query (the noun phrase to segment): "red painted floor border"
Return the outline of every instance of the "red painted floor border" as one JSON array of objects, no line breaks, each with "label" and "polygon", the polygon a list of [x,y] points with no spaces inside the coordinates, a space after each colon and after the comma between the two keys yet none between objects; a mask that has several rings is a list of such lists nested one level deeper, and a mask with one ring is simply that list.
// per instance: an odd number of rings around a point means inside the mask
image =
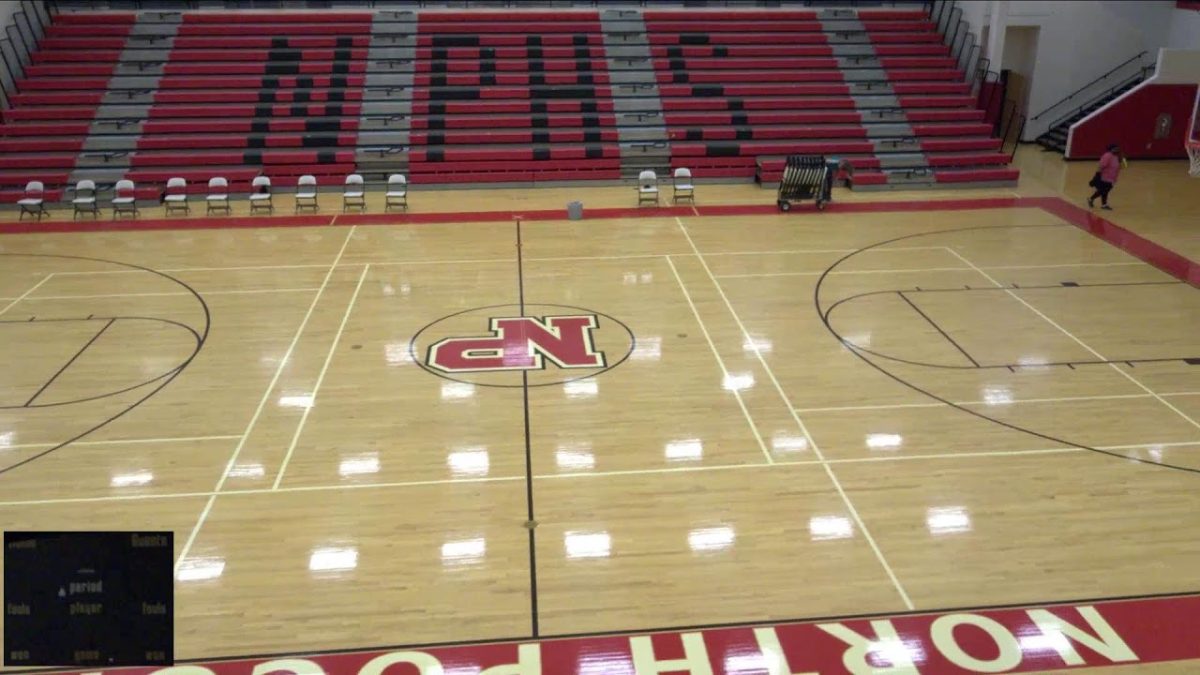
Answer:
[{"label": "red painted floor border", "polygon": [[[803,620],[775,623],[521,640],[348,650],[325,653],[251,656],[189,660],[189,674],[248,675],[255,673],[306,673],[377,675],[384,673],[466,673],[506,675],[633,675],[637,673],[690,673],[694,675],[779,675],[795,673],[841,673],[886,672],[934,675],[986,672],[1027,672],[1200,659],[1200,640],[1196,640],[1194,618],[1200,614],[1200,594],[1184,594],[1032,605]],[[162,675],[183,671],[142,667],[123,669],[98,667],[70,672],[97,675]]]},{"label": "red painted floor border", "polygon": [[[103,221],[28,221],[0,224],[0,234],[11,234],[228,228],[291,227],[344,225],[392,225],[415,224],[510,222],[518,217],[526,221],[566,220],[565,209],[546,210],[436,213],[356,214],[160,219]],[[1200,288],[1200,264],[1058,197],[995,197],[928,201],[896,201],[833,203],[827,206],[826,213],[870,213],[974,210],[1008,208],[1040,208],[1179,279]],[[682,206],[584,209],[585,220],[641,217],[694,217],[780,214],[774,204],[748,204],[744,205]],[[794,209],[791,214],[814,214],[817,210],[810,205]]]}]

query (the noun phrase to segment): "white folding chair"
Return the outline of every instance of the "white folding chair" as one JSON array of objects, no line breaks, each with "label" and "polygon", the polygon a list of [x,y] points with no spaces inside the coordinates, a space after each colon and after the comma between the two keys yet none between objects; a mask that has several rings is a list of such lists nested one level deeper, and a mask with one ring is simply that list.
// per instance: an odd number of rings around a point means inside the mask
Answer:
[{"label": "white folding chair", "polygon": [[111,203],[114,221],[120,214],[131,214],[133,218],[139,217],[139,212],[136,202],[136,187],[134,182],[126,179],[121,179],[115,184],[113,197]]},{"label": "white folding chair", "polygon": [[185,179],[180,177],[173,177],[168,180],[163,200],[166,215],[170,215],[173,211],[181,211],[190,215],[190,206],[188,202],[187,183]]},{"label": "white folding chair", "polygon": [[638,177],[638,206],[647,203],[657,205],[659,202],[659,192],[657,182],[657,177],[654,171],[650,170],[643,170]]},{"label": "white folding chair", "polygon": [[303,209],[311,209],[315,214],[319,209],[317,198],[317,183],[316,178],[312,175],[303,175],[298,179],[297,188],[295,195],[295,213],[299,213]]},{"label": "white folding chair", "polygon": [[405,176],[400,174],[391,174],[388,178],[387,192],[385,194],[385,213],[393,207],[397,207],[407,210],[407,181]]},{"label": "white folding chair", "polygon": [[94,181],[86,179],[77,182],[75,186],[75,196],[72,200],[73,210],[73,220],[77,219],[81,213],[92,215],[94,219],[98,217],[98,207],[96,197],[96,187]]},{"label": "white folding chair", "polygon": [[673,174],[673,203],[679,203],[680,200],[686,200],[694,204],[694,185],[692,181],[692,175],[689,169],[680,167],[675,170]]},{"label": "white folding chair", "polygon": [[252,182],[252,191],[249,197],[250,211],[252,215],[259,210],[265,210],[269,213],[273,214],[273,206],[271,190],[271,181],[269,177],[265,176],[256,176]]},{"label": "white folding chair", "polygon": [[362,212],[366,209],[365,199],[364,182],[363,177],[358,174],[351,174],[346,177],[344,186],[343,199],[343,213],[347,212],[350,208],[355,208]]},{"label": "white folding chair", "polygon": [[44,203],[44,184],[40,181],[30,181],[26,184],[22,198],[18,202],[20,209],[19,220],[23,219],[27,214],[36,218],[39,222],[43,217],[48,215]]},{"label": "white folding chair", "polygon": [[229,202],[228,187],[228,181],[223,177],[213,177],[208,183],[208,193],[205,198],[206,204],[206,216],[218,210],[226,215],[231,215]]}]

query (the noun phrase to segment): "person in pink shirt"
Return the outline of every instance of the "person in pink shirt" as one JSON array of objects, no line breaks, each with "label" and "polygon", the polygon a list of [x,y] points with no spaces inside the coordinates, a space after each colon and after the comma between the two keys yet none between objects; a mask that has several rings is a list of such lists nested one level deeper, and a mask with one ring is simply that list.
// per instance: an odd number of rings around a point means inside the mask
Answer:
[{"label": "person in pink shirt", "polygon": [[1095,175],[1090,185],[1094,187],[1095,191],[1087,200],[1089,207],[1093,207],[1096,198],[1101,198],[1102,210],[1112,210],[1108,203],[1108,196],[1117,181],[1122,166],[1120,149],[1116,144],[1108,145],[1107,151],[1101,158]]}]

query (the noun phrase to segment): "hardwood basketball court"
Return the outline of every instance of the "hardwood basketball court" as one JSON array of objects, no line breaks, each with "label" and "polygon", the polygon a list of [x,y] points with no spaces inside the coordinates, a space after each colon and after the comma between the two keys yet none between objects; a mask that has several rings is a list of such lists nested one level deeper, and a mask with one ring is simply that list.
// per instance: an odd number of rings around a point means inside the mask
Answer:
[{"label": "hardwood basketball court", "polygon": [[[16,234],[0,238],[0,341],[5,385],[0,424],[0,515],[7,529],[164,529],[176,534],[176,658],[184,660],[598,633],[1195,592],[1200,586],[1200,364],[1200,303],[1193,287],[1076,225],[1089,217],[1068,202],[959,193],[955,204],[851,201],[819,215],[736,206],[712,216],[701,189],[700,208],[610,219],[459,222],[253,228]],[[1130,219],[1179,235],[1184,223],[1142,204]],[[1173,212],[1196,212],[1188,197]]]}]

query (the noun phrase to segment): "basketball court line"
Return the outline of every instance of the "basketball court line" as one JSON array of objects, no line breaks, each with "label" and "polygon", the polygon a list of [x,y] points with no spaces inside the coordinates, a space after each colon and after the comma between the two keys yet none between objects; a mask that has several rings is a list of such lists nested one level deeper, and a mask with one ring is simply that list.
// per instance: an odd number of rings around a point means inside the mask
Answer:
[{"label": "basketball court line", "polygon": [[[177,296],[194,297],[191,292],[150,292],[148,293],[124,293],[102,294],[43,296],[35,296],[19,298],[17,300],[35,301],[40,300],[67,300],[136,297],[164,297]],[[266,294],[273,293],[302,292],[313,292],[319,289],[314,288],[281,288],[259,289],[242,289],[211,291],[206,291],[204,295]],[[0,298],[1,302],[10,298]]]},{"label": "basketball court line", "polygon": [[277,490],[282,480],[311,411],[315,405],[317,397],[342,336],[349,318],[352,313],[364,282],[372,266],[368,263],[364,268],[342,318],[310,396],[310,400],[304,408],[302,415],[293,435],[277,475],[274,481],[272,489]]},{"label": "basketball court line", "polygon": [[[1029,309],[1100,360],[1106,360],[1101,354],[1043,313],[1030,303],[1009,289],[1004,289],[1007,294]],[[1109,361],[1108,365],[1127,379],[1192,425],[1200,430],[1200,423],[1189,416],[1121,368]],[[952,250],[953,254],[975,269],[997,287],[1002,288],[1004,287],[992,277],[960,254]]]},{"label": "basketball court line", "polygon": [[[886,274],[907,274],[931,272],[972,271],[967,267],[934,267],[931,268],[891,269],[869,270],[850,270],[830,273],[830,275]],[[776,277],[809,276],[821,276],[824,271],[794,271],[788,272],[748,273],[713,275],[718,279],[743,278]]]},{"label": "basketball court line", "polygon": [[[531,477],[536,480],[559,480],[605,478],[640,475],[659,475],[782,467],[901,462],[926,460],[930,461],[1084,453],[1089,451],[1078,447],[1063,446],[1054,448],[903,455],[888,455],[834,459],[788,460],[775,460],[772,464],[760,463],[727,464],[569,473],[535,474]],[[278,494],[368,489],[381,489],[481,483],[525,481],[526,475],[431,480],[296,486],[273,489],[269,487],[232,490],[111,495],[24,500],[0,501],[0,507],[85,503],[124,502],[203,497]],[[1148,448],[1200,447],[1199,439],[1194,441],[1181,441],[1094,446],[1103,450],[1124,450]]]},{"label": "basketball court line", "polygon": [[[671,258],[667,256],[666,261],[675,277],[682,292],[719,366],[723,376],[722,382],[727,385],[732,384],[732,377],[712,340],[705,324]],[[773,464],[774,460],[767,448],[742,398],[739,386],[729,386],[728,388],[734,395],[753,433],[767,464]]]},{"label": "basketball court line", "polygon": [[[1152,394],[1122,394],[1120,395],[1104,395],[1019,399],[959,401],[951,402],[955,405],[969,406],[974,405],[986,405],[990,406],[1015,405],[1030,403],[1050,403],[1118,399],[1131,399],[1152,398]],[[930,403],[893,404],[851,406],[843,406],[798,408],[797,413],[904,409],[909,408],[930,408],[945,407],[946,403],[932,402]],[[1185,391],[1164,393],[1160,396],[1187,396],[1200,395],[1200,392]]]},{"label": "basketball court line", "polygon": [[750,344],[753,351],[808,444],[820,462],[822,466],[855,522],[907,608],[913,609],[914,605],[847,494],[806,426],[796,412],[792,403],[763,357],[758,345],[746,328],[693,240],[682,220],[676,216],[676,222],[742,333],[743,344]]},{"label": "basketball court line", "polygon": [[328,270],[319,289],[315,294],[311,303],[296,331],[255,411],[229,459],[216,485],[197,521],[181,549],[175,565],[175,573],[178,573],[180,567],[186,558],[218,495],[221,491],[230,473],[273,392],[303,332],[338,265],[356,230],[356,226],[352,226],[348,232],[338,253]]},{"label": "basketball court line", "polygon": [[12,301],[2,309],[0,309],[0,315],[5,314],[10,309],[18,304],[45,283],[55,276],[55,273],[49,273],[35,285],[23,294]]},{"label": "basketball court line", "polygon": [[[296,269],[325,269],[328,265],[315,263],[311,264],[163,268],[155,270],[164,273],[186,273],[240,271],[262,271]],[[408,266],[466,264],[495,264],[512,262],[504,258],[480,258],[474,259],[416,260],[395,260],[369,261],[372,266]],[[647,259],[672,256],[681,257],[697,255],[691,251],[669,253],[593,256],[526,257],[525,261],[561,261]],[[1038,264],[1034,265],[986,265],[982,269],[1043,269],[1083,267],[1154,266],[1142,261],[1127,262]],[[707,252],[704,256],[738,256],[800,254],[828,254],[851,253],[857,249],[792,249],[773,251]],[[54,272],[52,276],[77,276],[145,273],[141,270],[121,270],[67,271]],[[718,278],[786,276],[801,275],[818,275],[822,272],[777,272],[767,273],[718,275]],[[949,250],[947,246],[927,246],[923,247],[889,247],[875,252],[926,250]],[[933,271],[939,268],[839,272],[837,274]],[[85,297],[110,297],[105,294]],[[970,270],[956,267],[947,270]],[[11,300],[11,297],[3,297],[0,301]],[[366,264],[361,262],[355,262],[348,265]],[[236,291],[218,291],[227,293]]]},{"label": "basketball court line", "polygon": [[[100,440],[90,441],[82,440],[72,443],[73,446],[134,444],[163,443],[188,442],[219,440],[231,440],[240,438],[240,435],[213,435],[211,436],[174,437],[157,438]],[[28,444],[0,445],[0,449],[8,450],[15,449],[32,449],[50,447],[58,445],[54,443],[31,443]]]},{"label": "basketball court line", "polygon": [[[1136,261],[1130,262],[1096,263],[1071,263],[1028,265],[1001,265],[987,266],[981,269],[1002,270],[1027,270],[1090,267],[1099,267],[1152,266],[1144,262]],[[924,272],[963,271],[972,271],[977,268],[967,267],[934,267],[924,268],[867,270],[842,270],[830,272],[829,276],[869,274],[908,274]],[[716,275],[717,279],[732,278],[778,277],[799,276],[821,276],[824,271],[793,271],[785,272],[749,273]],[[898,249],[884,248],[879,251],[900,250]],[[934,247],[949,250],[949,247]]]}]

